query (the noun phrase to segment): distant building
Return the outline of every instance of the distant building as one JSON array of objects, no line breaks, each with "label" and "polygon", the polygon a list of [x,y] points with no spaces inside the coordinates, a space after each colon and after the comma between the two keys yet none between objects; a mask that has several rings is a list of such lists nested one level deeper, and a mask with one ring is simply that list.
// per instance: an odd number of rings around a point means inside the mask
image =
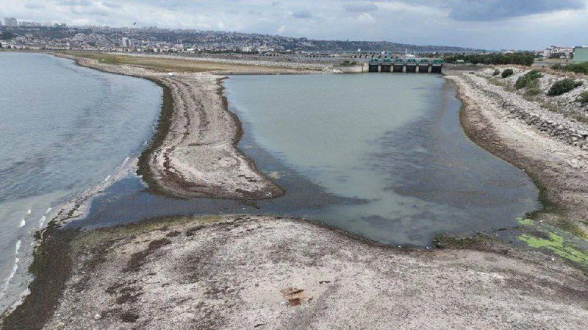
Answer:
[{"label": "distant building", "polygon": [[36,22],[24,22],[20,21],[22,22],[18,22],[19,26],[24,27],[37,27],[41,26],[41,24]]},{"label": "distant building", "polygon": [[120,46],[125,48],[132,47],[132,42],[129,38],[123,37],[122,36]]},{"label": "distant building", "polygon": [[9,17],[5,17],[4,19],[4,23],[5,25],[10,27],[14,27],[18,26],[18,22],[16,18]]},{"label": "distant building", "polygon": [[581,46],[574,48],[573,57],[573,62],[576,63],[588,62],[588,46],[579,47]]},{"label": "distant building", "polygon": [[574,49],[570,47],[566,47],[550,46],[549,48],[545,49],[545,50],[543,54],[544,58],[555,58],[566,59],[570,59],[574,50]]},{"label": "distant building", "polygon": [[255,48],[251,46],[244,46],[240,48],[240,51],[246,53],[250,53],[255,51]]}]

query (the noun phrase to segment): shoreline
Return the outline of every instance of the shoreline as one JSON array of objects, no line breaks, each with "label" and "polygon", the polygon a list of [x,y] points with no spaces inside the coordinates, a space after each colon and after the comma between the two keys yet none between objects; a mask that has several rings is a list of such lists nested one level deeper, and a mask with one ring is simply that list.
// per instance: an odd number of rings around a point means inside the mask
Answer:
[{"label": "shoreline", "polygon": [[[262,174],[251,160],[236,147],[243,132],[241,124],[236,115],[229,111],[221,82],[226,77],[208,73],[186,74],[182,73],[164,74],[145,69],[128,66],[104,65],[89,59],[60,54],[54,55],[75,60],[78,65],[106,72],[131,76],[147,79],[162,87],[164,92],[162,107],[155,134],[149,145],[139,157],[139,168],[136,174],[141,175],[153,192],[179,198],[200,197],[246,200],[275,198],[283,195],[284,190]],[[189,132],[199,132],[198,138]]]},{"label": "shoreline", "polygon": [[[156,329],[201,328],[237,329],[259,327],[266,329],[291,328],[301,324],[303,328],[335,328],[343,326],[377,328],[395,321],[423,328],[433,318],[443,327],[509,328],[502,321],[509,320],[509,326],[580,329],[588,316],[588,283],[585,275],[562,260],[546,261],[539,251],[524,251],[483,238],[476,241],[464,240],[461,247],[430,250],[400,249],[388,246],[313,222],[298,219],[243,215],[228,216],[182,217],[159,219],[137,224],[73,233],[66,243],[70,253],[59,262],[66,267],[57,283],[38,280],[33,301],[5,319],[4,329],[22,329],[21,324],[29,325],[28,329],[76,329],[131,328]],[[58,292],[43,314],[34,312],[46,300],[39,289]],[[39,263],[51,258],[46,254],[40,256]],[[55,272],[58,263],[46,266]],[[373,309],[374,301],[378,302],[378,309]]]},{"label": "shoreline", "polygon": [[[522,326],[539,325],[549,326],[560,325],[554,322],[559,309],[558,304],[567,299],[568,304],[572,299],[576,304],[573,315],[565,315],[569,326],[573,326],[576,319],[585,319],[586,315],[580,318],[588,307],[575,308],[583,305],[582,301],[588,296],[588,290],[580,288],[586,283],[586,277],[578,270],[569,266],[564,260],[553,261],[546,265],[540,265],[544,256],[538,252],[521,250],[482,238],[470,240],[449,237],[439,245],[445,248],[429,251],[393,248],[310,221],[277,217],[259,217],[247,215],[237,216],[222,217],[183,217],[164,220],[160,222],[150,221],[139,224],[95,230],[88,232],[66,233],[54,242],[48,245],[46,237],[42,243],[40,255],[35,254],[35,260],[48,268],[36,268],[35,280],[31,287],[33,292],[25,300],[26,305],[22,305],[0,322],[7,329],[18,328],[19,322],[25,322],[32,328],[61,328],[68,324],[88,328],[101,328],[109,326],[122,326],[128,328],[139,326],[160,328],[163,323],[158,323],[156,315],[152,315],[152,320],[144,320],[143,315],[156,306],[142,300],[155,299],[151,296],[155,291],[144,290],[136,291],[136,285],[126,282],[112,290],[107,291],[120,283],[119,270],[123,269],[122,276],[130,275],[122,266],[132,263],[128,256],[143,256],[135,274],[131,274],[132,278],[142,283],[141,279],[157,275],[151,275],[167,265],[176,255],[173,251],[189,243],[193,244],[185,251],[196,255],[201,251],[209,251],[214,255],[210,249],[202,249],[202,246],[196,246],[191,237],[196,237],[206,242],[208,233],[222,241],[229,235],[239,240],[249,252],[245,253],[241,250],[237,250],[241,256],[251,255],[254,260],[239,260],[246,265],[250,263],[263,265],[264,261],[255,255],[266,253],[251,248],[262,246],[283,256],[275,260],[286,265],[279,270],[294,275],[299,269],[323,269],[310,277],[318,283],[311,283],[297,275],[285,282],[281,275],[272,274],[272,280],[281,279],[284,289],[288,292],[287,283],[296,283],[288,295],[280,291],[278,298],[261,296],[257,298],[251,298],[248,294],[249,290],[257,290],[253,285],[257,278],[235,284],[245,286],[236,289],[238,294],[246,295],[250,299],[263,309],[261,319],[269,315],[273,316],[260,321],[259,317],[251,318],[253,311],[246,306],[236,307],[243,298],[233,300],[232,291],[218,286],[216,280],[212,285],[204,284],[204,289],[215,292],[213,296],[204,296],[205,301],[204,306],[194,305],[184,306],[191,311],[184,310],[170,317],[181,317],[182,322],[196,322],[188,314],[200,315],[202,326],[218,326],[234,316],[225,313],[232,313],[245,317],[239,324],[230,323],[225,328],[237,328],[244,324],[266,328],[267,320],[274,320],[277,312],[281,315],[285,314],[290,323],[277,322],[268,326],[273,329],[279,323],[284,326],[295,324],[292,318],[294,314],[301,316],[305,324],[327,324],[331,326],[341,324],[330,318],[322,320],[314,315],[317,310],[323,313],[345,310],[346,305],[331,301],[327,304],[326,297],[333,298],[333,293],[328,296],[325,292],[336,292],[334,295],[343,302],[349,294],[359,295],[363,306],[368,306],[369,302],[361,300],[369,297],[381,299],[383,292],[375,293],[354,292],[351,288],[356,285],[354,281],[361,272],[340,276],[334,280],[321,280],[328,283],[319,283],[318,278],[327,274],[337,274],[339,268],[322,268],[323,257],[316,253],[310,258],[314,261],[307,263],[308,256],[292,255],[287,244],[293,245],[293,251],[304,251],[312,248],[309,244],[301,246],[297,239],[312,237],[320,241],[334,241],[321,243],[320,247],[328,250],[336,262],[348,262],[344,256],[338,254],[333,246],[337,246],[341,251],[349,246],[366,251],[365,257],[376,256],[393,265],[387,272],[394,272],[394,268],[400,266],[405,270],[416,262],[426,271],[433,271],[434,276],[416,277],[412,280],[423,281],[425,289],[438,290],[440,295],[447,294],[451,296],[452,290],[465,290],[474,296],[476,292],[476,286],[471,283],[456,285],[457,277],[449,288],[440,288],[435,285],[435,276],[452,276],[441,269],[460,265],[454,271],[456,276],[472,276],[469,264],[472,257],[477,261],[475,275],[480,277],[471,278],[476,284],[481,281],[497,290],[501,290],[499,283],[484,282],[485,276],[498,276],[512,285],[508,286],[508,292],[520,298],[532,291],[534,300],[526,301],[531,309],[537,303],[546,303],[543,315],[528,314],[524,316],[534,321],[516,319],[516,323]],[[160,189],[159,193],[171,194],[179,198],[201,197],[202,191],[197,192],[193,195],[185,195],[164,185],[160,188],[157,185],[164,181],[158,176],[162,167],[156,167],[157,152],[162,149],[167,137],[173,126],[174,116],[177,120],[178,113],[174,109],[174,95],[171,87],[160,80],[160,76],[166,79],[164,75],[159,75],[153,80],[140,74],[136,77],[152,80],[164,89],[164,100],[156,131],[148,148],[144,150],[139,159],[137,174],[142,175],[144,180],[154,180],[148,186]],[[529,168],[525,171],[530,174],[534,181],[541,183],[533,177],[532,166],[538,164],[527,164],[515,150],[505,150],[493,143],[502,139],[496,131],[480,125],[480,121],[484,118],[481,109],[477,109],[475,101],[467,97],[456,81],[458,97],[462,103],[460,119],[465,132],[472,141],[497,156],[522,169]],[[233,126],[229,125],[232,132],[231,144],[234,157],[241,159],[249,170],[263,176],[257,169],[253,161],[245,156],[236,146],[243,133],[241,123],[233,112],[228,110],[226,98],[223,93],[222,77],[214,75],[214,83],[210,84],[210,76],[204,85],[214,90],[214,99],[220,99],[224,110],[231,118],[228,122],[233,121]],[[486,302],[501,311],[498,315],[513,317],[519,310],[502,307],[500,299],[509,299],[507,294],[498,299],[484,297]],[[249,195],[241,193],[236,197],[222,189],[205,193],[205,197],[240,199],[255,198],[259,195]],[[51,260],[46,253],[43,257],[44,248],[51,249],[54,243],[60,247],[59,251],[67,251],[65,258],[57,259],[54,264],[46,264],[42,261]],[[48,310],[39,315],[31,316],[44,300],[44,292],[52,292],[52,303],[47,304]],[[209,306],[207,299],[223,299],[230,303],[227,311]],[[469,320],[469,316],[455,312],[447,326],[462,324]],[[192,260],[196,266],[207,267],[218,260],[203,257]],[[557,293],[557,300],[544,300],[542,290],[550,290]],[[378,325],[376,316],[387,320],[390,315],[363,315],[373,325]],[[170,283],[166,290],[170,290],[179,293],[187,288],[181,286],[182,283]],[[400,281],[392,279],[389,285],[409,286],[410,282],[400,276]],[[422,299],[427,299],[422,288],[417,295],[416,307],[419,303],[427,305]],[[278,250],[272,244],[272,238],[268,241],[265,235],[273,235],[275,241],[283,241]],[[488,319],[476,319],[479,325],[497,326]],[[311,286],[303,289],[308,295],[291,294],[303,285]],[[110,310],[96,310],[104,304],[120,307]],[[280,311],[280,299],[285,299],[288,312]],[[362,268],[378,273],[381,269],[373,269],[367,264],[360,264]],[[80,297],[85,297],[82,301],[93,301],[89,304],[75,306]],[[551,215],[551,209],[546,206],[538,213]],[[55,275],[59,279],[56,283],[47,279],[52,278],[45,275]],[[562,275],[563,284],[555,280],[555,274]],[[551,275],[536,274],[531,269],[544,271]],[[175,301],[163,299],[171,309]],[[259,231],[266,233],[261,237],[251,238]],[[222,273],[220,268],[211,273],[214,277]],[[429,299],[435,298],[434,303],[444,300],[435,295]],[[103,70],[110,73],[130,75],[126,73]],[[518,266],[522,266],[525,270],[517,274]],[[88,274],[93,274],[95,270],[97,279],[92,279]],[[357,256],[357,252],[351,249],[348,253]],[[117,252],[122,249],[128,252],[121,255]],[[347,319],[345,314],[340,311],[342,320]],[[318,303],[326,304],[323,308],[314,305]],[[384,283],[382,278],[378,276],[378,283]],[[299,234],[288,235],[291,230]],[[459,261],[449,261],[458,256]],[[108,235],[115,235],[116,239],[111,239]],[[167,312],[158,316],[165,318]],[[543,194],[545,187],[539,186]],[[219,248],[218,243],[210,243]],[[448,306],[454,301],[445,302]],[[186,188],[180,183],[179,188]],[[390,306],[383,306],[384,311]],[[548,202],[549,197],[543,196]],[[520,280],[521,275],[526,280]],[[352,323],[354,319],[346,320]],[[533,284],[538,288],[532,289]],[[502,296],[496,291],[495,295]],[[416,318],[421,322],[427,321]],[[105,289],[109,295],[104,294]],[[225,257],[231,256],[230,252]],[[323,291],[322,286],[327,286]],[[564,298],[567,293],[569,298]],[[529,282],[527,284],[518,281]],[[272,302],[269,305],[267,299]],[[488,306],[477,306],[481,308]]]},{"label": "shoreline", "polygon": [[[531,214],[530,218],[539,222],[544,222],[557,226],[571,224],[584,230],[586,224],[582,222],[588,214],[588,187],[582,183],[588,181],[588,172],[581,165],[576,166],[574,160],[579,160],[579,164],[586,163],[581,159],[588,160],[588,153],[584,149],[556,136],[546,134],[535,126],[539,113],[535,114],[531,108],[523,109],[516,106],[505,109],[502,99],[492,100],[483,93],[489,92],[478,81],[475,85],[467,74],[446,76],[456,84],[458,97],[462,103],[462,111],[460,111],[460,120],[465,132],[472,141],[494,155],[525,171],[540,190],[540,199],[544,208]],[[514,93],[508,93],[515,100],[522,97]],[[527,112],[520,116],[519,112]]]}]

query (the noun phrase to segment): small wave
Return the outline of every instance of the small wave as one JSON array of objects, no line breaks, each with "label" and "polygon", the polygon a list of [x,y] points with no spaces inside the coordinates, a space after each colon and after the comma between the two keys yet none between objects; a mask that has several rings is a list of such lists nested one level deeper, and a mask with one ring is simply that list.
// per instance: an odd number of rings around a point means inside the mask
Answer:
[{"label": "small wave", "polygon": [[45,214],[48,214],[52,209],[50,206],[46,211]]},{"label": "small wave", "polygon": [[8,277],[6,278],[3,286],[1,291],[0,292],[0,298],[3,297],[6,292],[11,281],[14,277],[15,276],[18,269],[19,258],[16,257],[15,260],[12,270]]},{"label": "small wave", "polygon": [[104,182],[108,181],[109,180],[111,176],[109,174],[104,180]]},{"label": "small wave", "polygon": [[21,219],[19,226],[21,228],[25,226],[26,224],[26,223],[25,219]]},{"label": "small wave", "polygon": [[30,214],[33,212],[31,211],[33,210],[29,209],[26,214]]},{"label": "small wave", "polygon": [[15,248],[16,252],[14,253],[18,254],[22,243],[21,240],[18,240],[16,244],[16,250]]},{"label": "small wave", "polygon": [[121,167],[123,167],[128,162],[130,158],[128,157],[127,156],[123,162],[122,161]]},{"label": "small wave", "polygon": [[39,229],[43,229],[42,228],[46,219],[46,216],[44,216],[40,219],[39,224]]}]

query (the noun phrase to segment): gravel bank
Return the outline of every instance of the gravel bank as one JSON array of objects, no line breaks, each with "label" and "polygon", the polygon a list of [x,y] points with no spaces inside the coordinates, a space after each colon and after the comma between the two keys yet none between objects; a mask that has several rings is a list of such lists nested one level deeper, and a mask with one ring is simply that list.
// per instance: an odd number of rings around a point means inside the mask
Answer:
[{"label": "gravel bank", "polygon": [[152,188],[168,195],[185,198],[190,197],[202,197],[244,199],[261,199],[279,197],[284,191],[257,170],[254,163],[235,147],[242,134],[240,123],[234,114],[227,111],[220,81],[225,77],[208,73],[159,73],[141,67],[102,64],[95,60],[83,58],[75,58],[80,65],[108,72],[144,78],[154,81],[164,88],[164,107],[159,123],[158,133],[151,145],[141,157],[139,163],[139,171]]},{"label": "gravel bank", "polygon": [[539,328],[584,329],[588,318],[588,286],[584,275],[559,261],[531,262],[512,256],[512,251],[504,250],[500,253],[463,250],[408,251],[382,246],[301,220],[243,216],[242,217],[186,218],[122,228],[111,228],[83,234],[72,242],[74,269],[58,308],[44,329],[387,329],[399,327],[406,329],[435,329],[464,328],[487,329]]},{"label": "gravel bank", "polygon": [[522,95],[491,82],[490,78],[481,74],[461,74],[447,77],[457,84],[459,97],[465,106],[461,114],[462,123],[467,133],[474,141],[494,154],[525,170],[541,188],[543,200],[547,207],[535,216],[540,220],[546,220],[552,223],[570,222],[587,230],[588,208],[588,126],[567,117],[562,114],[545,109],[539,102],[526,100]]}]

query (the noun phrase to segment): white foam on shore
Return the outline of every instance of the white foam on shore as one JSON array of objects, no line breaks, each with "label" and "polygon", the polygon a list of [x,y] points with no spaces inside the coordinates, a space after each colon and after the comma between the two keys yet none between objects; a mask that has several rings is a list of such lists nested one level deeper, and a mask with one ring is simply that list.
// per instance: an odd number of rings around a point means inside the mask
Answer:
[{"label": "white foam on shore", "polygon": [[[89,187],[81,194],[57,205],[54,205],[56,211],[52,212],[54,208],[48,207],[45,212],[45,215],[38,220],[39,226],[38,230],[42,230],[48,219],[60,222],[65,220],[68,222],[82,217],[87,213],[90,199],[124,176],[134,172],[133,169],[136,167],[137,157],[126,157],[123,161],[112,174],[107,176],[105,180],[94,186]],[[20,280],[20,274],[26,270],[17,271],[20,267],[20,259],[15,256],[15,263],[9,276],[3,280],[0,278],[0,301],[6,296],[12,282],[16,279]],[[37,242],[34,240],[30,242],[27,238],[22,243],[19,239],[16,246],[16,253],[25,256],[23,260],[26,264],[25,269],[30,261],[30,253],[27,249],[36,247]],[[19,224],[20,228],[25,227],[28,221],[35,221],[28,216],[32,214],[32,209],[28,209]],[[23,299],[31,292],[27,289],[21,293],[21,298],[13,304],[10,308],[14,308],[22,303]],[[70,210],[74,210],[76,208],[78,213],[73,217],[66,216]],[[27,251],[20,251],[25,243]]]},{"label": "white foam on shore", "polygon": [[39,229],[42,229],[43,226],[45,221],[46,221],[46,216],[45,216],[41,217],[41,218],[39,222]]},{"label": "white foam on shore", "polygon": [[3,287],[2,285],[2,289],[0,292],[0,298],[2,298],[5,294],[11,281],[14,277],[15,276],[18,269],[19,258],[17,257],[15,257],[15,262],[13,266],[12,270],[8,277],[6,278]]}]

